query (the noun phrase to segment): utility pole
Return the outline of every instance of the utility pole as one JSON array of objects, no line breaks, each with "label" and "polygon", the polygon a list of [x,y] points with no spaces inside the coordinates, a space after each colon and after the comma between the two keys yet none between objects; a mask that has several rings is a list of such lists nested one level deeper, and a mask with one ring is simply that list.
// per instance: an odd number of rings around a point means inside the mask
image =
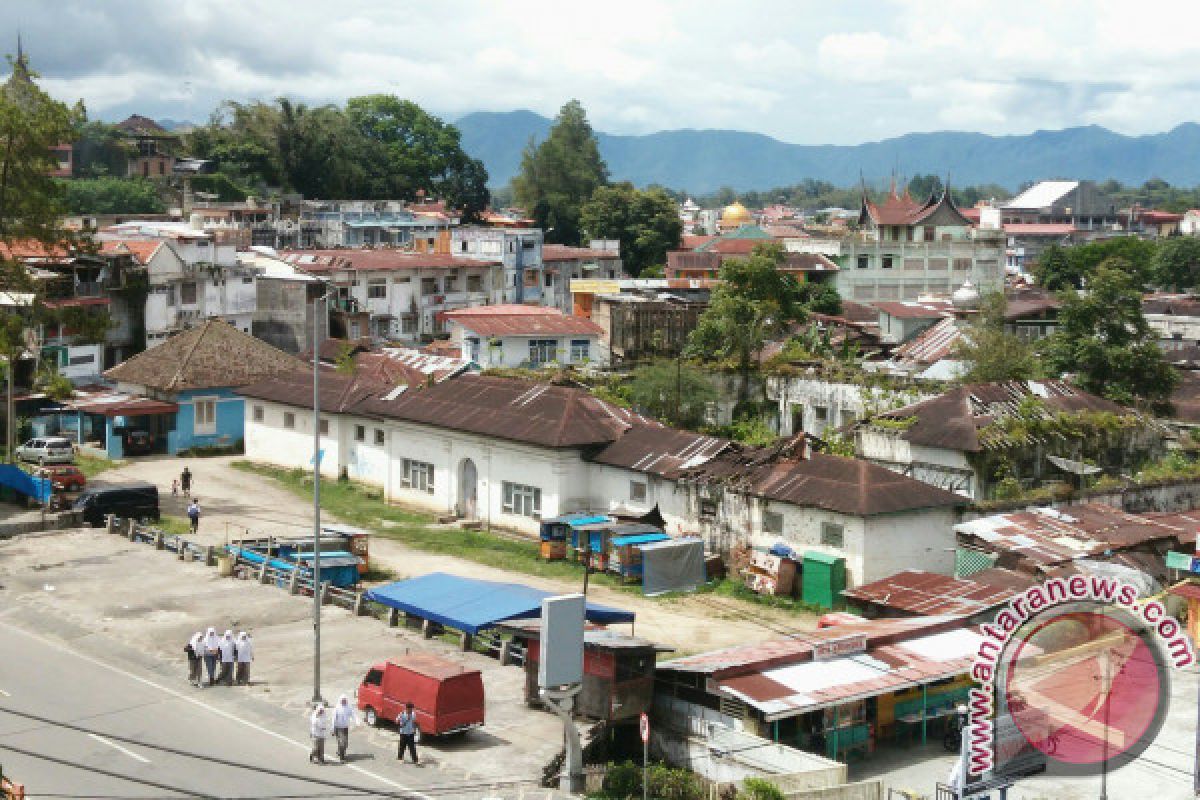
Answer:
[{"label": "utility pole", "polygon": [[321,321],[319,310],[323,307],[327,317],[329,292],[313,300],[313,504],[314,526],[313,579],[313,623],[314,629],[313,704],[323,702],[320,686],[321,647],[320,643],[322,590],[321,585],[321,522],[320,491],[321,447],[320,404],[319,389]]},{"label": "utility pole", "polygon": [[1109,751],[1109,722],[1110,716],[1111,682],[1110,666],[1111,662],[1111,651],[1105,655],[1102,683],[1102,694],[1104,705],[1104,732],[1102,758],[1101,786],[1099,800],[1108,800],[1107,789],[1107,778]]}]

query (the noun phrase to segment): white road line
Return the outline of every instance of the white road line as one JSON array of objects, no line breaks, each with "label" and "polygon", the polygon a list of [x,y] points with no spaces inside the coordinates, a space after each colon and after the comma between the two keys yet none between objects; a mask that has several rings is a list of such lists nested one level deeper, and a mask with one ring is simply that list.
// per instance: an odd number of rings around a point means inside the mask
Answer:
[{"label": "white road line", "polygon": [[10,693],[4,690],[0,689],[0,695],[1,695],[5,697],[11,697]]},{"label": "white road line", "polygon": [[101,736],[96,734],[89,733],[88,736],[93,739],[117,750],[128,756],[144,763],[150,763],[150,760],[124,747]]},{"label": "white road line", "polygon": [[[0,622],[0,626],[12,629],[47,646],[69,653],[83,660],[187,702],[212,713],[307,751],[311,751],[311,744],[298,741],[214,707],[183,693],[84,654],[53,640],[45,638],[9,623]],[[350,763],[347,768],[392,788],[408,793],[421,800],[433,800],[430,796],[397,782]]]}]

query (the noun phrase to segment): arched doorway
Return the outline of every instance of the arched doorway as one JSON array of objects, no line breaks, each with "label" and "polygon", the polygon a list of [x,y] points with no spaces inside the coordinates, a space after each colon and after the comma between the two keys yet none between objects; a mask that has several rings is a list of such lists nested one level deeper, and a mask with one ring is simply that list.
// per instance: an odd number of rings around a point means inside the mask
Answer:
[{"label": "arched doorway", "polygon": [[474,520],[477,516],[477,471],[474,462],[468,458],[464,458],[460,463],[458,487],[458,501],[456,505],[456,513],[462,518]]}]

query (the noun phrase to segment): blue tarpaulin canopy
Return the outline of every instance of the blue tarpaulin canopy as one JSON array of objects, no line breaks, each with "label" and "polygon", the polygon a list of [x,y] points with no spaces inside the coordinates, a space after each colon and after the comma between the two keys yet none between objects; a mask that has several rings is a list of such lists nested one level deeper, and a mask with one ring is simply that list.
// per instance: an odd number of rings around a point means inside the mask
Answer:
[{"label": "blue tarpaulin canopy", "polygon": [[[378,587],[367,592],[367,599],[424,619],[428,619],[454,629],[473,634],[503,621],[539,617],[543,599],[554,596],[554,593],[518,584],[487,581],[456,576],[443,573],[432,573],[423,576]],[[588,602],[586,614],[588,620],[599,624],[633,623],[635,613]]]},{"label": "blue tarpaulin canopy", "polygon": [[7,486],[22,494],[33,498],[43,504],[49,502],[52,491],[52,484],[50,479],[36,477],[11,464],[0,464],[0,486]]},{"label": "blue tarpaulin canopy", "polygon": [[648,532],[645,533],[614,537],[611,541],[612,545],[618,547],[629,545],[637,545],[655,542],[664,541],[671,537],[661,532]]}]

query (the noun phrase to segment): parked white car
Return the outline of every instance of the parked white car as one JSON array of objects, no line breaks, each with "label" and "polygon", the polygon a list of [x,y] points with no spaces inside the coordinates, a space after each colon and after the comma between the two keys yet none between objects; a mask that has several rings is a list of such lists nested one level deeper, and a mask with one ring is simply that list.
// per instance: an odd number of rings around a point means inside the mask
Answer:
[{"label": "parked white car", "polygon": [[43,437],[31,439],[15,449],[15,455],[20,460],[37,463],[43,465],[56,463],[61,464],[69,464],[74,462],[74,448],[70,440],[62,437]]}]

